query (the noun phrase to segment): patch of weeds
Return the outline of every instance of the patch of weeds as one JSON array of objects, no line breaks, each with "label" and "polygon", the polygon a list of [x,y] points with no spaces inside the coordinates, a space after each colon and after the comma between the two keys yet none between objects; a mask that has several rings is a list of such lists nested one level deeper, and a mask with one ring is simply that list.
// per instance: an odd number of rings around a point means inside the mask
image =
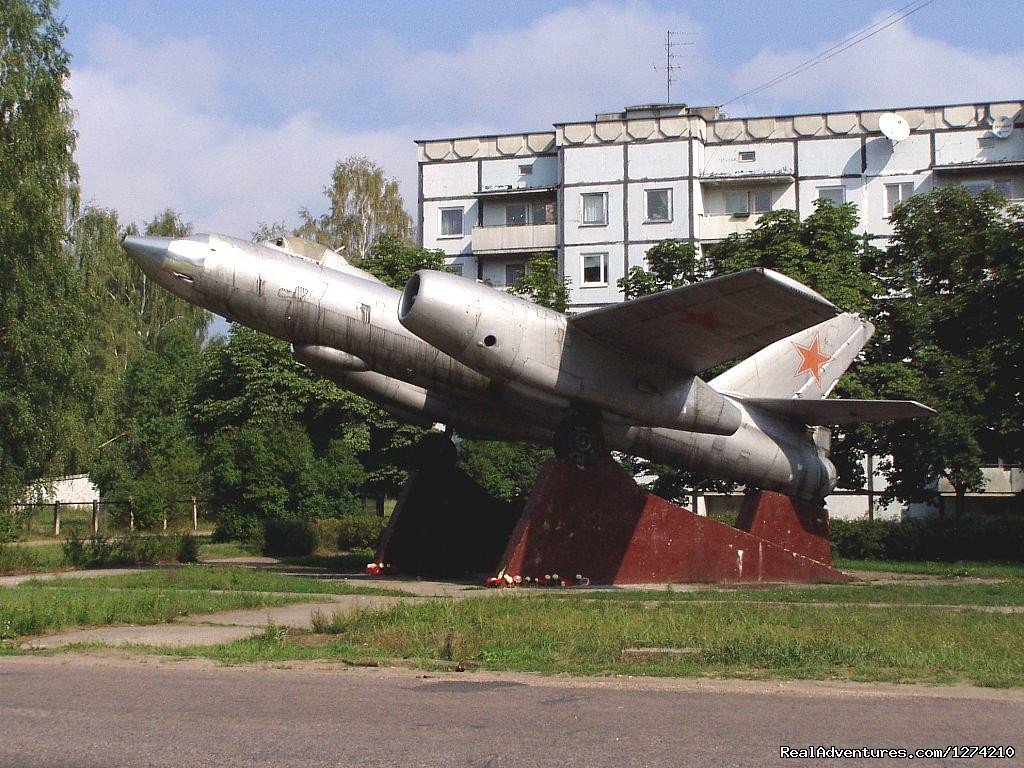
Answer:
[{"label": "patch of weeds", "polygon": [[130,565],[151,565],[169,563],[189,563],[198,561],[199,542],[193,535],[186,533],[167,536],[153,536],[131,532],[118,539],[110,539],[102,534],[96,534],[85,540],[74,534],[63,543],[64,558],[68,564],[81,568],[95,568]]},{"label": "patch of weeds", "polygon": [[23,546],[13,546],[0,544],[0,575],[14,575],[35,572],[43,569],[39,558],[32,548]]}]

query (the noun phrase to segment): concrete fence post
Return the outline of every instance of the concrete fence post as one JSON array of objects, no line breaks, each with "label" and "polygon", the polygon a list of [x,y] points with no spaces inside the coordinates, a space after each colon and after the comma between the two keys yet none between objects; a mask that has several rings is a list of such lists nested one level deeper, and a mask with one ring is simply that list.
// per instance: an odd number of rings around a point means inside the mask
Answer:
[{"label": "concrete fence post", "polygon": [[130,530],[134,532],[134,507],[133,500],[130,496],[128,501],[129,511],[129,522]]},{"label": "concrete fence post", "polygon": [[61,520],[61,501],[54,501],[53,528],[55,538],[60,536]]},{"label": "concrete fence post", "polygon": [[198,525],[197,502],[195,497],[191,497],[191,509],[192,523],[193,531],[198,531]]},{"label": "concrete fence post", "polygon": [[98,500],[92,500],[92,526],[94,535],[98,535],[99,521],[99,504]]}]

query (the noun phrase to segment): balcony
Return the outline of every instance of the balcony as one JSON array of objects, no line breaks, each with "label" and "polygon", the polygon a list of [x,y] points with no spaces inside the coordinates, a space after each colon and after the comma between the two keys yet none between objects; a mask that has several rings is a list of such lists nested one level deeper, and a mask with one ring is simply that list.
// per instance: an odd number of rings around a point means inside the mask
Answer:
[{"label": "balcony", "polygon": [[742,234],[754,227],[760,218],[761,213],[752,213],[743,215],[725,214],[714,215],[700,214],[698,218],[696,233],[701,241],[709,240],[713,241],[722,240],[733,234]]},{"label": "balcony", "polygon": [[490,253],[525,253],[555,249],[557,245],[557,224],[505,226],[475,226],[472,231],[472,250],[474,254],[483,255]]}]

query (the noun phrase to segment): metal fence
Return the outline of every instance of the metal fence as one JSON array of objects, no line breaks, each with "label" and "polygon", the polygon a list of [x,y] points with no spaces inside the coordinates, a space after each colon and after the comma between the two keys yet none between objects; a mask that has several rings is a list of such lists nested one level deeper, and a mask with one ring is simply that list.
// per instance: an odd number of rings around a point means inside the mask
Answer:
[{"label": "metal fence", "polygon": [[[53,502],[20,504],[13,509],[17,519],[20,538],[27,539],[68,536],[73,534],[81,536],[100,534],[108,535],[136,529],[137,523],[134,506],[130,500],[101,500],[84,503]],[[208,503],[203,500],[191,498],[175,502],[165,513],[156,529],[171,532],[211,532],[216,522]]]}]

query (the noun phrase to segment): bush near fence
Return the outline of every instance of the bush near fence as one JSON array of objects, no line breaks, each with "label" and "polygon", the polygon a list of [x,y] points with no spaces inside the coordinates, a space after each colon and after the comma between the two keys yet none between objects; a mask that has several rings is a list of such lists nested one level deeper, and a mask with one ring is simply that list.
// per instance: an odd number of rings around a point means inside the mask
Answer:
[{"label": "bush near fence", "polygon": [[830,521],[830,538],[835,556],[856,559],[909,561],[931,561],[954,562],[960,560],[983,561],[1024,562],[1024,519],[1009,517],[991,517],[970,516],[957,519],[933,517],[907,521],[871,520],[846,520],[834,519]]},{"label": "bush near fence", "polygon": [[318,552],[325,553],[363,548],[374,548],[386,525],[386,521],[377,515],[363,512],[337,518],[276,520],[267,520],[264,524],[264,534],[263,553],[269,556],[304,556]]},{"label": "bush near fence", "polygon": [[70,565],[81,568],[119,566],[124,565],[152,565],[170,563],[193,563],[198,561],[199,543],[196,537],[188,533],[163,536],[142,535],[131,532],[118,539],[109,539],[100,534],[84,539],[74,534],[62,544],[65,561]]}]

